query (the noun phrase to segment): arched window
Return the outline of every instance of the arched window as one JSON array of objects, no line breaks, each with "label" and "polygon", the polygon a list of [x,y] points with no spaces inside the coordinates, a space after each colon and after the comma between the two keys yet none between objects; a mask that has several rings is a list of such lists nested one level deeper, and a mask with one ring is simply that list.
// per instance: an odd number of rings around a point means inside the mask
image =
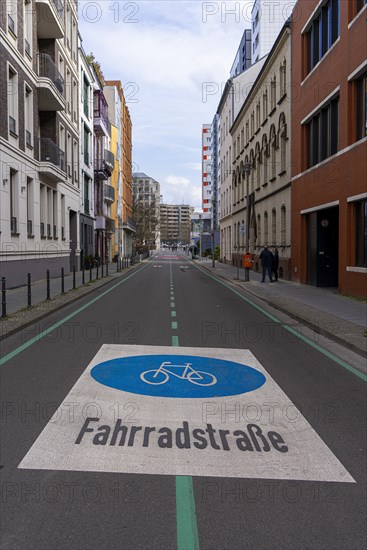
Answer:
[{"label": "arched window", "polygon": [[263,184],[266,184],[268,181],[268,148],[267,139],[266,135],[264,135],[262,141],[262,152],[263,172]]},{"label": "arched window", "polygon": [[[241,235],[241,245],[242,249],[244,249],[245,243],[245,236],[243,235]],[[243,226],[245,225],[245,221],[243,219],[242,222],[241,222]]]},{"label": "arched window", "polygon": [[257,216],[257,246],[261,246],[262,243],[261,238],[261,217],[259,213]]},{"label": "arched window", "polygon": [[280,144],[280,172],[284,172],[286,169],[286,153],[287,131],[287,127],[284,114],[283,111],[280,115],[279,120],[279,131],[278,129]]},{"label": "arched window", "polygon": [[281,244],[282,246],[286,246],[286,209],[285,205],[282,205],[281,210]]},{"label": "arched window", "polygon": [[256,143],[255,150],[256,173],[256,189],[258,189],[260,188],[261,168],[261,160],[260,147],[259,143]]},{"label": "arched window", "polygon": [[270,130],[269,143],[270,150],[271,166],[271,179],[275,179],[276,177],[276,136],[275,129],[274,125],[272,125]]},{"label": "arched window", "polygon": [[244,128],[242,128],[241,133],[241,151],[244,147]]},{"label": "arched window", "polygon": [[250,155],[250,165],[251,163],[250,178],[249,191],[250,195],[253,191],[254,193],[254,173],[255,169],[254,154],[253,150],[251,150]]},{"label": "arched window", "polygon": [[266,211],[264,213],[264,245],[268,245],[268,215]]},{"label": "arched window", "polygon": [[274,207],[272,210],[272,245],[275,246],[276,246],[276,211]]}]

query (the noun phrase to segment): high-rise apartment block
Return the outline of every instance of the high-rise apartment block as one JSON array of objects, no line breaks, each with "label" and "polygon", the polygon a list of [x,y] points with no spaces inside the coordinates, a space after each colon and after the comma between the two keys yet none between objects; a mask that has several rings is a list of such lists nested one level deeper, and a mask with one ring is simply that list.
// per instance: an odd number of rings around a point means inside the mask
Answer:
[{"label": "high-rise apartment block", "polygon": [[212,162],[212,124],[204,124],[202,127],[202,205],[203,211],[212,214]]},{"label": "high-rise apartment block", "polygon": [[160,204],[160,235],[162,244],[174,245],[180,244],[185,245],[189,244],[190,240],[191,219],[190,216],[193,209],[188,205],[180,205]]},{"label": "high-rise apartment block", "polygon": [[252,57],[251,52],[252,43],[251,39],[252,35],[251,29],[245,29],[230,72],[230,77],[233,78],[251,66],[252,61]]}]

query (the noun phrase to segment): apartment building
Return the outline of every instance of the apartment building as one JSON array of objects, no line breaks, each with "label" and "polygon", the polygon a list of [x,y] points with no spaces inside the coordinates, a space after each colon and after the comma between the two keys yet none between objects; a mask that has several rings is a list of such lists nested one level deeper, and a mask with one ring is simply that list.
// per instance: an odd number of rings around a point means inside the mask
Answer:
[{"label": "apartment building", "polygon": [[202,129],[202,207],[203,211],[212,215],[212,200],[213,196],[212,189],[212,124],[203,124]]},{"label": "apartment building", "polygon": [[[252,63],[256,63],[260,59],[269,53],[275,41],[283,26],[292,14],[296,0],[279,0],[275,1],[263,0],[255,0],[253,6],[251,14],[252,33],[251,38],[252,43],[251,50],[251,55]],[[308,2],[301,1],[298,8],[302,11],[303,5]],[[295,16],[298,17],[298,10]]]},{"label": "apartment building", "polygon": [[160,248],[161,239],[160,230],[160,185],[158,181],[142,172],[133,173],[133,215],[136,225],[136,240],[137,246],[145,245],[151,249]]},{"label": "apartment building", "polygon": [[[246,251],[254,254],[254,270],[261,270],[259,256],[263,246],[277,247],[279,251],[279,277],[290,279],[291,244],[290,227],[291,184],[290,120],[291,110],[290,62],[291,58],[291,26],[289,20],[280,32],[231,128],[233,157],[232,174],[232,225],[235,260],[241,262],[243,255]],[[241,226],[246,228],[246,234],[239,230]]]},{"label": "apartment building", "polygon": [[79,207],[79,105],[78,82],[78,30],[77,7],[75,1],[52,0],[41,2],[35,0],[1,1],[0,22],[0,82],[7,84],[1,87],[0,144],[1,168],[0,245],[1,275],[6,277],[8,287],[25,284],[28,271],[34,280],[45,277],[47,268],[52,276],[60,274],[61,266],[67,271],[78,264],[79,248],[79,231],[77,219]]},{"label": "apartment building", "polygon": [[96,220],[95,223],[95,256],[102,262],[112,261],[112,237],[115,233],[116,225],[115,220],[112,216],[111,206],[115,200],[114,188],[111,184],[111,177],[115,169],[115,157],[111,150],[111,124],[108,114],[108,105],[103,90],[105,84],[102,70],[97,62],[93,61],[90,63],[94,78],[93,89],[93,127],[94,131],[93,138],[94,164],[94,212]]},{"label": "apartment building", "polygon": [[79,80],[80,90],[79,99],[80,103],[79,112],[79,120],[80,126],[79,130],[80,140],[80,211],[79,219],[80,227],[80,266],[82,269],[85,264],[85,258],[94,256],[95,240],[94,194],[94,171],[93,130],[93,95],[94,77],[89,62],[88,58],[83,50],[81,37],[79,35]]},{"label": "apartment building", "polygon": [[232,157],[232,138],[230,129],[254,83],[265,61],[265,57],[245,71],[241,73],[236,77],[228,80],[223,91],[217,110],[219,118],[220,161],[220,252],[222,261],[227,262],[232,262],[234,253],[232,210],[232,183],[233,179],[232,166],[234,160]]},{"label": "apartment building", "polygon": [[118,203],[117,207],[119,224],[119,240],[118,253],[123,256],[131,256],[133,249],[133,244],[135,239],[136,227],[132,212],[132,126],[130,114],[125,99],[122,85],[120,81],[105,81],[104,92],[108,101],[109,113],[111,112],[111,122],[118,128],[119,144],[119,151],[118,155],[119,167],[119,183],[117,197]]},{"label": "apartment building", "polygon": [[245,29],[240,42],[236,55],[231,68],[230,74],[230,78],[233,78],[250,67],[252,63],[251,46],[252,43],[251,38],[252,34],[251,29]]},{"label": "apartment building", "polygon": [[293,250],[297,246],[297,252],[292,255],[292,279],[313,285],[337,287],[346,294],[367,297],[367,192],[366,182],[367,164],[367,35],[366,30],[367,0],[352,0],[348,1],[330,0],[323,2],[311,0],[307,2],[299,1],[296,6],[298,17],[293,19],[292,58],[292,82],[299,95],[292,102],[292,231]]},{"label": "apartment building", "polygon": [[192,209],[189,205],[180,205],[160,204],[160,231],[161,243],[170,245],[179,244],[187,245],[190,241],[191,219],[190,217]]}]

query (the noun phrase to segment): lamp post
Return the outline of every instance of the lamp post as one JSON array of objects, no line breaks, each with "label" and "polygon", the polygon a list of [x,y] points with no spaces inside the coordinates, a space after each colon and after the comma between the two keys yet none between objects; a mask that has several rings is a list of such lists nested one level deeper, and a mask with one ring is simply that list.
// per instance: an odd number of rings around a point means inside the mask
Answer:
[{"label": "lamp post", "polygon": [[[243,167],[242,176],[246,178],[246,254],[250,253],[249,252],[249,231],[250,227],[249,212],[250,203],[249,192],[249,176],[251,169],[251,163],[246,163]],[[245,266],[245,281],[248,282],[249,280],[249,268]]]}]

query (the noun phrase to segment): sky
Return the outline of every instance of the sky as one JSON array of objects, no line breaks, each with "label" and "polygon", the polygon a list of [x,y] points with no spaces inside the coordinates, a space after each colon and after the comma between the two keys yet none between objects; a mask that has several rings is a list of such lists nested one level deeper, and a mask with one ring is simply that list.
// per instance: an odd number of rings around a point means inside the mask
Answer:
[{"label": "sky", "polygon": [[79,4],[79,27],[85,52],[92,53],[100,63],[106,80],[121,80],[133,123],[133,172],[143,172],[160,182],[163,202],[171,204],[189,204],[201,210],[201,128],[203,123],[211,123],[227,79],[244,30],[250,27],[252,1],[203,2],[198,0],[139,0],[135,1],[81,0]]}]

